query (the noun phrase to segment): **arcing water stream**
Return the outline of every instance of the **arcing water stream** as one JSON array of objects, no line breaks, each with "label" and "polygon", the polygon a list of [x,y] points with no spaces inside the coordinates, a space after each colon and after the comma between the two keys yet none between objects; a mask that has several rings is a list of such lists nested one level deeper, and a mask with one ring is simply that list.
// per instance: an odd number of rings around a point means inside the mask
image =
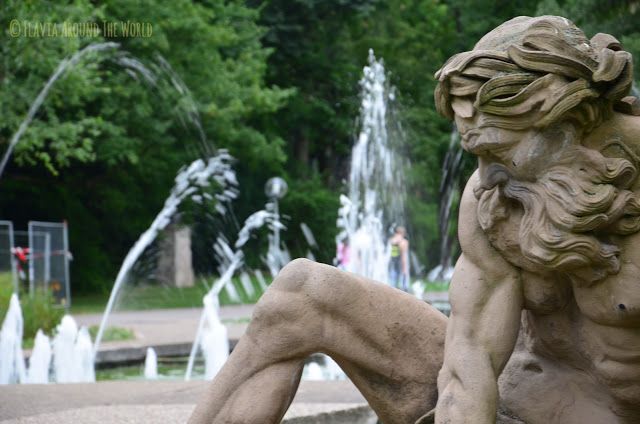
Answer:
[{"label": "arcing water stream", "polygon": [[62,60],[58,66],[36,98],[31,104],[26,116],[20,125],[18,129],[13,135],[10,140],[9,145],[0,163],[0,177],[1,177],[5,167],[15,147],[30,124],[46,98],[50,90],[58,79],[63,75],[65,71],[74,66],[86,55],[93,52],[99,52],[118,48],[119,44],[111,42],[99,43],[90,44],[77,52],[70,57]]},{"label": "arcing water stream", "polygon": [[212,157],[207,160],[197,159],[179,173],[175,179],[175,184],[163,207],[147,230],[142,234],[126,256],[119,271],[108,301],[94,344],[94,357],[97,352],[109,317],[121,288],[129,272],[142,253],[155,239],[160,231],[169,224],[171,218],[177,210],[179,204],[187,197],[198,194],[201,189],[209,186],[212,180],[216,181],[222,189],[218,199],[218,203],[224,212],[224,206],[237,196],[237,182],[235,174],[231,166],[232,157],[222,149],[217,156]]}]

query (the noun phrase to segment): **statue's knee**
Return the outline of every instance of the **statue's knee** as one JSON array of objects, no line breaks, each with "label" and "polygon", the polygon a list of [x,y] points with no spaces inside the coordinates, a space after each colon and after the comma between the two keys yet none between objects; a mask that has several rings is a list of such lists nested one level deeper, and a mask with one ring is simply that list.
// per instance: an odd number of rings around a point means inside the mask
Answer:
[{"label": "statue's knee", "polygon": [[262,326],[278,325],[282,322],[287,323],[300,318],[299,300],[300,294],[304,291],[309,272],[308,267],[314,263],[308,260],[296,259],[285,266],[277,276],[264,294],[257,303],[254,309],[252,323]]},{"label": "statue's knee", "polygon": [[274,331],[282,338],[294,340],[304,338],[304,334],[314,330],[318,321],[317,308],[314,307],[315,300],[311,294],[314,290],[315,280],[312,276],[319,264],[305,259],[296,259],[284,267],[255,306],[249,332],[255,335],[261,334],[266,335]]},{"label": "statue's knee", "polygon": [[334,306],[339,306],[343,300],[353,294],[355,285],[355,280],[346,278],[342,272],[333,267],[303,258],[299,258],[292,261],[283,268],[274,281],[266,294],[271,291],[270,295],[295,297],[298,304],[303,303],[305,317],[310,318],[325,314],[330,309]]},{"label": "statue's knee", "polygon": [[282,291],[293,292],[299,292],[304,290],[311,276],[315,271],[318,264],[305,258],[299,258],[291,261],[281,270],[273,282],[271,288]]}]

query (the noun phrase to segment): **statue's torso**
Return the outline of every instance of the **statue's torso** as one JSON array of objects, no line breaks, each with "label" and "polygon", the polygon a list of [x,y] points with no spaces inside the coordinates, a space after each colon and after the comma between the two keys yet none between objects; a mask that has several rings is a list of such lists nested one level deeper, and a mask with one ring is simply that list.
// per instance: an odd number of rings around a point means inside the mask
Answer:
[{"label": "statue's torso", "polygon": [[640,285],[640,267],[632,262],[623,264],[620,273],[591,286],[582,286],[561,281],[550,281],[562,287],[551,289],[548,281],[541,282],[539,277],[524,274],[523,282],[525,289],[527,312],[525,316],[529,330],[526,335],[529,347],[534,353],[564,361],[570,366],[588,371],[603,385],[607,387],[615,399],[624,402],[636,402],[640,397],[640,288],[633,285]]},{"label": "statue's torso", "polygon": [[616,244],[621,247],[621,267],[619,272],[591,285],[573,281],[559,275],[541,275],[523,271],[522,278],[526,312],[523,321],[524,349],[533,355],[539,355],[565,364],[569,373],[587,371],[594,379],[594,384],[603,387],[617,404],[616,408],[624,410],[630,408],[639,414],[637,402],[640,397],[640,247],[640,233],[619,240]]},{"label": "statue's torso", "polygon": [[[522,279],[525,307],[522,335],[523,341],[519,346],[522,354],[547,358],[562,364],[567,374],[587,372],[592,379],[595,390],[604,390],[615,404],[614,410],[633,414],[632,422],[640,415],[640,411],[635,411],[640,393],[640,233],[614,240],[621,250],[620,260],[621,266],[619,273],[592,284],[573,281],[559,273],[542,275],[522,270]],[[518,234],[506,227],[519,223],[519,217],[515,216],[502,224],[503,230],[491,238],[497,246],[512,263],[517,261],[517,239],[504,234]]]}]

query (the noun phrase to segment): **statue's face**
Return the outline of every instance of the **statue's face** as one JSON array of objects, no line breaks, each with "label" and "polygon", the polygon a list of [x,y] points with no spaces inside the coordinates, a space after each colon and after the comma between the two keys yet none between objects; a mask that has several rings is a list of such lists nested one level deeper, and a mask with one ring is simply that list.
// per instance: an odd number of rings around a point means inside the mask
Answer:
[{"label": "statue's face", "polygon": [[455,120],[464,147],[480,158],[480,164],[498,162],[507,168],[513,176],[521,180],[534,180],[545,167],[554,162],[569,145],[576,143],[575,128],[567,123],[559,123],[544,129],[513,130],[504,128],[485,126],[479,126],[482,119],[482,113],[477,112],[472,116],[467,118],[456,115]]}]

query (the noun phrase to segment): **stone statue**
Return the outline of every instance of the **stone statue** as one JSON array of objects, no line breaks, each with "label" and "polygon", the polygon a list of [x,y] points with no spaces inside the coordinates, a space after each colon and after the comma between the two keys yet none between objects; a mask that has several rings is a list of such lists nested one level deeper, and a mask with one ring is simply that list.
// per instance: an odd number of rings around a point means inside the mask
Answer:
[{"label": "stone statue", "polygon": [[459,238],[463,253],[456,265],[450,291],[452,310],[449,320],[429,306],[396,289],[310,261],[296,259],[283,270],[257,305],[249,328],[191,418],[191,423],[278,423],[296,392],[305,357],[314,352],[326,352],[341,366],[385,424],[437,423],[628,424],[640,422],[640,213],[638,169],[640,165],[640,106],[637,99],[628,96],[632,82],[632,58],[611,35],[598,34],[590,40],[564,17],[516,18],[488,33],[471,51],[453,56],[437,74],[436,102],[439,112],[456,121],[464,149],[478,157],[478,168],[467,184],[460,206]]}]

